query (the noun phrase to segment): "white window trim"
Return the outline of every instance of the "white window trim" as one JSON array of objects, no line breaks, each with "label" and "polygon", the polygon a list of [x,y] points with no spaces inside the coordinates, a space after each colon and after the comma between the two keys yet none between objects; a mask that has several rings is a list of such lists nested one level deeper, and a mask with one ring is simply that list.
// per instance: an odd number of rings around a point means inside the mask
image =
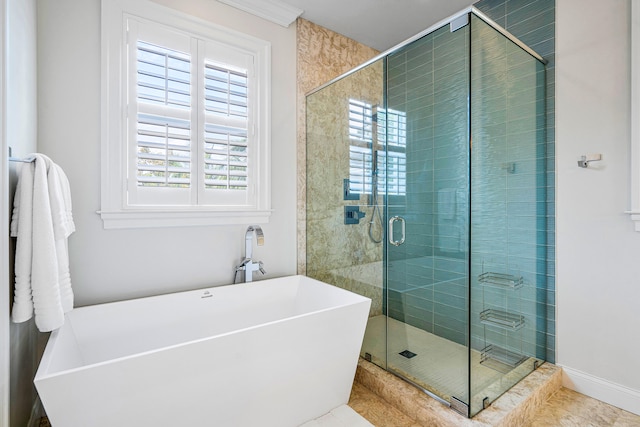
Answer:
[{"label": "white window trim", "polygon": [[[271,43],[214,24],[146,0],[102,0],[102,24],[101,129],[101,209],[99,213],[106,229],[182,226],[224,225],[268,222],[271,211],[270,135],[271,131],[270,115]],[[256,174],[258,186],[256,190],[255,205],[250,209],[228,206],[127,206],[126,153],[127,149],[126,130],[126,63],[124,54],[126,47],[126,35],[125,20],[127,15],[132,15],[205,38],[221,42],[252,54],[255,59],[257,85],[259,93],[259,101],[255,133],[261,142],[255,146],[256,168],[251,172]]]}]

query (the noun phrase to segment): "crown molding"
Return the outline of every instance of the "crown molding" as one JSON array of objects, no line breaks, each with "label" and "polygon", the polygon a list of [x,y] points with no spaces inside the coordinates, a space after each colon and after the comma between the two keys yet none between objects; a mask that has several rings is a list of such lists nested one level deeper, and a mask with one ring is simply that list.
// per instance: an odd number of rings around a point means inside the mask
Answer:
[{"label": "crown molding", "polygon": [[303,10],[287,4],[278,0],[217,0],[220,2],[268,20],[284,27],[288,27],[292,23],[304,12]]}]

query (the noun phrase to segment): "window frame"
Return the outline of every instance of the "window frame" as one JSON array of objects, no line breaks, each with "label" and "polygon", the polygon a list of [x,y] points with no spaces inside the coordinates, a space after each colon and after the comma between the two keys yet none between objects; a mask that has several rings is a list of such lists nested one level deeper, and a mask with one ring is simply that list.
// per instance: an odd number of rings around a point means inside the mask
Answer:
[{"label": "window frame", "polygon": [[[270,132],[270,97],[271,43],[218,25],[146,0],[102,0],[102,49],[101,101],[102,105],[101,128],[101,208],[100,213],[104,229],[244,224],[252,222],[267,223],[271,212]],[[254,185],[248,191],[247,204],[169,205],[136,205],[129,203],[127,189],[130,171],[128,151],[127,100],[128,95],[127,78],[127,23],[129,19],[169,28],[207,43],[218,44],[253,57],[255,89],[257,98],[254,108],[255,118],[249,130],[252,134],[250,161]],[[197,98],[192,95],[192,106]],[[193,128],[192,133],[201,131]],[[201,139],[192,137],[193,142]],[[198,107],[197,114],[203,114]]]}]

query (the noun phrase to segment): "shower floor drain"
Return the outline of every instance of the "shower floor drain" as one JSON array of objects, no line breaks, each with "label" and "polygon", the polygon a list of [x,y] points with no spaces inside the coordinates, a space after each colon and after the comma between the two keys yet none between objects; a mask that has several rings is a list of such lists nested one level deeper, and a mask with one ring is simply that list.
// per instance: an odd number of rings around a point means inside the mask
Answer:
[{"label": "shower floor drain", "polygon": [[418,355],[408,350],[405,350],[399,353],[398,354],[409,359],[410,359]]}]

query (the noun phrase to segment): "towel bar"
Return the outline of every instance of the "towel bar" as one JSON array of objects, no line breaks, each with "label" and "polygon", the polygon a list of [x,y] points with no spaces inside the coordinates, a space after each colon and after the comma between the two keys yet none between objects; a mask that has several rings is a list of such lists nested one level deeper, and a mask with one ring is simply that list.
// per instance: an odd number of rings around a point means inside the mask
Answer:
[{"label": "towel bar", "polygon": [[31,163],[31,162],[35,161],[35,156],[30,156],[25,158],[21,158],[13,157],[12,154],[12,147],[7,147],[9,148],[9,152],[8,161],[13,162]]},{"label": "towel bar", "polygon": [[27,157],[23,159],[22,158],[10,157],[8,159],[9,161],[14,162],[30,163],[34,161],[35,161],[35,157],[31,156],[32,157]]}]

